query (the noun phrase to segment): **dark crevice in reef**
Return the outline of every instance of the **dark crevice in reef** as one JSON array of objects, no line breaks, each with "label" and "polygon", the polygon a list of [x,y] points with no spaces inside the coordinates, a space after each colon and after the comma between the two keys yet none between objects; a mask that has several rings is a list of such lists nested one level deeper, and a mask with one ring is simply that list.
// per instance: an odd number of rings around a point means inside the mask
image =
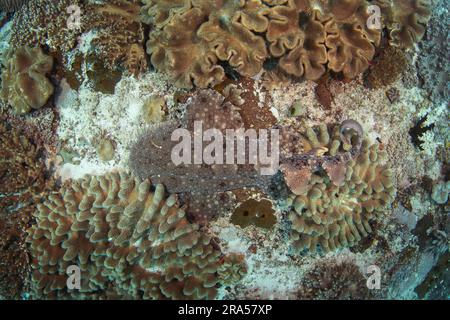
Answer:
[{"label": "dark crevice in reef", "polygon": [[279,58],[276,58],[273,57],[266,59],[263,64],[263,69],[267,71],[275,70],[277,67],[279,63]]},{"label": "dark crevice in reef", "polygon": [[241,77],[239,73],[235,70],[233,68],[229,63],[228,61],[220,61],[219,64],[224,70],[225,74],[227,78],[233,81],[239,81]]}]

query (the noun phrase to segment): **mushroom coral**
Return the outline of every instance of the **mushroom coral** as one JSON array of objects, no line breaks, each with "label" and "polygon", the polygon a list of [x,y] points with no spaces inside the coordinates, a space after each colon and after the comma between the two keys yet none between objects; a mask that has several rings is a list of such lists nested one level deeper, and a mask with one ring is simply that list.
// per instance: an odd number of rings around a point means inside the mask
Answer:
[{"label": "mushroom coral", "polygon": [[[391,171],[384,164],[387,154],[376,144],[370,144],[368,140],[363,140],[359,155],[345,164],[345,177],[339,184],[329,176],[324,169],[312,173],[304,190],[296,195],[292,195],[293,207],[289,216],[292,223],[292,230],[291,234],[294,250],[299,251],[306,249],[315,252],[318,246],[325,252],[333,251],[338,248],[352,246],[372,231],[369,222],[382,216],[388,206],[393,202],[395,195],[395,190]],[[348,146],[340,140],[337,128],[328,129],[323,125],[316,130],[310,128],[300,141],[305,145],[305,149],[312,148],[320,148],[330,155],[347,150]]]},{"label": "mushroom coral", "polygon": [[[194,299],[214,299],[222,282],[229,284],[231,280],[238,281],[246,272],[246,266],[242,255],[234,254],[223,256],[218,246],[212,238],[200,230],[199,225],[190,223],[186,218],[184,210],[179,207],[176,194],[167,195],[162,184],[154,185],[148,180],[142,181],[124,172],[107,174],[103,176],[87,176],[81,180],[66,182],[59,191],[47,197],[34,213],[37,223],[29,229],[28,241],[30,245],[33,269],[32,298],[93,298]],[[77,266],[81,272],[81,290],[68,290],[66,283],[68,277],[66,273],[69,266]]]},{"label": "mushroom coral", "polygon": [[32,109],[38,109],[45,105],[50,97],[54,93],[54,88],[51,82],[47,79],[46,75],[52,70],[53,65],[53,61],[52,57],[45,55],[40,47],[33,48],[25,46],[16,50],[12,49],[7,54],[6,68],[2,73],[2,87],[0,93],[1,97],[9,103],[14,109],[17,114],[24,114],[28,112]]}]

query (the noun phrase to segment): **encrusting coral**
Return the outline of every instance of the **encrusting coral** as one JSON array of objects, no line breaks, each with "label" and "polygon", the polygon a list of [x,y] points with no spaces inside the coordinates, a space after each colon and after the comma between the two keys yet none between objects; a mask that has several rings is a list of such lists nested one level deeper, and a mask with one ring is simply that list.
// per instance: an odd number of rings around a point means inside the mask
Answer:
[{"label": "encrusting coral", "polygon": [[125,69],[127,72],[136,76],[147,70],[147,62],[144,47],[143,49],[144,37],[143,27],[139,20],[140,4],[140,0],[110,0],[104,3],[86,5],[83,9],[84,11],[82,23],[83,31],[96,30],[96,35],[92,42],[96,49],[98,57],[105,62],[105,66],[110,70],[116,70],[119,66]]},{"label": "encrusting coral", "polygon": [[[96,58],[102,61],[108,71],[125,71],[130,74],[137,75],[147,70],[147,59],[143,45],[144,41],[143,25],[139,20],[140,0],[117,0],[89,2],[78,0],[29,0],[15,15],[12,23],[11,44],[15,49],[25,45],[47,47],[50,54],[61,64],[76,70],[72,55],[78,47],[85,45],[83,35],[90,34],[93,42],[89,44],[95,47],[94,53]],[[63,70],[66,77],[72,76],[67,70]],[[83,57],[83,62],[89,57]]]},{"label": "encrusting coral", "polygon": [[[380,149],[379,144],[370,144],[368,140],[363,140],[359,153],[342,167],[343,179],[335,179],[324,170],[319,170],[315,172],[307,179],[307,183],[293,197],[293,208],[290,213],[289,217],[292,223],[292,233],[293,247],[296,252],[308,249],[315,252],[319,245],[323,252],[333,251],[338,248],[352,246],[373,230],[368,222],[381,217],[395,197],[395,189],[393,185],[392,172],[383,164],[386,160],[386,152]],[[307,148],[320,149],[325,156],[337,154],[351,148],[341,138],[338,127],[329,129],[325,126],[321,126],[315,131],[309,128],[300,140]]]},{"label": "encrusting coral", "polygon": [[366,79],[370,88],[378,89],[386,86],[390,85],[400,78],[401,74],[407,68],[408,62],[406,57],[404,53],[399,49],[395,47],[387,47],[376,59],[374,65],[370,68]]},{"label": "encrusting coral", "polygon": [[20,114],[24,114],[34,109],[38,109],[44,106],[53,94],[54,88],[52,84],[46,76],[52,70],[53,64],[53,58],[43,53],[42,49],[38,47],[33,48],[26,46],[15,50],[11,49],[7,54],[7,58],[6,66],[2,74],[2,84],[0,96],[11,105],[16,113]]},{"label": "encrusting coral", "polygon": [[17,193],[18,191],[41,186],[44,182],[44,165],[40,158],[40,149],[34,144],[21,132],[13,128],[10,128],[2,123],[0,123],[0,194]]},{"label": "encrusting coral", "polygon": [[41,156],[42,148],[27,137],[27,133],[12,126],[2,119],[0,126],[0,299],[19,299],[24,289],[26,280],[29,274],[29,262],[27,249],[25,241],[26,237],[26,230],[29,225],[35,205],[39,200],[41,193],[51,186],[46,179],[45,165]]},{"label": "encrusting coral", "polygon": [[[167,195],[162,184],[152,185],[149,180],[141,181],[125,173],[121,172],[98,176],[87,176],[81,180],[66,182],[58,192],[50,195],[37,208],[35,215],[37,223],[30,228],[28,240],[30,244],[34,270],[32,288],[32,298],[99,298],[214,299],[221,283],[230,284],[230,280],[237,281],[245,274],[246,267],[243,256],[232,254],[223,257],[218,246],[212,238],[200,230],[198,225],[188,222],[183,209],[179,207],[176,194]],[[68,266],[77,265],[81,271],[81,290],[68,290],[66,284]]]},{"label": "encrusting coral", "polygon": [[318,262],[305,276],[297,295],[299,299],[337,300],[366,299],[374,298],[374,296],[368,288],[366,279],[355,263],[350,260],[337,261],[329,259]]},{"label": "encrusting coral", "polygon": [[10,45],[15,48],[27,45],[30,46],[38,46],[43,47],[48,46],[49,52],[55,52],[66,53],[76,46],[77,42],[77,37],[81,34],[81,30],[75,27],[71,28],[68,27],[68,22],[73,20],[72,13],[68,12],[67,8],[76,6],[81,7],[81,0],[30,0],[15,13],[12,21]]},{"label": "encrusting coral", "polygon": [[[347,78],[354,78],[367,69],[375,54],[376,49],[381,43],[383,25],[390,30],[391,44],[403,48],[408,48],[421,39],[430,14],[429,2],[421,0],[379,0],[374,3],[365,0],[329,1],[296,0],[276,1],[242,0],[235,1],[187,1],[145,0],[141,19],[155,28],[150,33],[150,39],[147,43],[147,51],[151,56],[152,63],[157,69],[166,73],[179,86],[184,88],[213,86],[223,81],[225,77],[224,62],[242,76],[251,77],[258,75],[266,61],[274,58],[277,62],[277,70],[290,76],[312,80],[317,80],[328,70],[341,73]],[[376,25],[370,6],[375,4],[380,5],[384,24]],[[192,52],[188,57],[182,53],[187,51]]]}]

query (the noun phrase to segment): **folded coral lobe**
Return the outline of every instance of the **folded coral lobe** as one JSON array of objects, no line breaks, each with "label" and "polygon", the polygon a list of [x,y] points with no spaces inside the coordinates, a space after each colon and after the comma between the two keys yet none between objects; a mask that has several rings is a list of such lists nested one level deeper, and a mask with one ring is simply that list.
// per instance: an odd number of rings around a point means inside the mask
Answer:
[{"label": "folded coral lobe", "polygon": [[157,69],[166,72],[176,85],[183,88],[190,88],[194,85],[201,87],[205,87],[219,83],[223,80],[224,76],[223,68],[217,64],[217,57],[209,51],[206,43],[197,36],[197,31],[206,18],[203,12],[196,7],[186,12],[173,18],[163,29],[151,32],[149,41],[147,43],[147,51],[151,56],[151,62]]},{"label": "folded coral lobe", "polygon": [[7,55],[7,65],[2,74],[2,80],[1,97],[11,105],[16,113],[21,114],[27,113],[33,109],[38,109],[45,105],[50,97],[54,93],[54,88],[52,84],[46,76],[52,70],[53,64],[53,58],[44,54],[41,48],[37,47],[33,48],[27,46],[16,49],[10,49]]},{"label": "folded coral lobe", "polygon": [[431,15],[431,2],[428,0],[377,0],[374,4],[379,5],[385,18],[385,24],[389,30],[390,40],[389,38],[391,44],[402,48],[409,48],[413,46],[413,44],[421,40],[425,32],[427,24]]}]

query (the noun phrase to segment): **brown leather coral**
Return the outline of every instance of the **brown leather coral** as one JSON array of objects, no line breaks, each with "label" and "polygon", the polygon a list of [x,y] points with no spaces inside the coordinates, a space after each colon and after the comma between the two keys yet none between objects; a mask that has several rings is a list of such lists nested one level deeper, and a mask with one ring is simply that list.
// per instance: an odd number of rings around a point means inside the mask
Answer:
[{"label": "brown leather coral", "polygon": [[378,0],[374,3],[380,7],[385,18],[385,23],[389,30],[390,38],[390,44],[396,46],[403,48],[409,48],[416,42],[420,41],[425,32],[426,26],[430,18],[431,12],[430,7],[431,5],[429,0]]},{"label": "brown leather coral", "polygon": [[331,19],[325,23],[325,28],[327,33],[326,44],[328,48],[328,68],[336,72],[342,72],[346,78],[353,78],[368,68],[369,62],[373,59],[375,52],[375,46],[379,44],[381,37],[381,30],[371,29],[367,28],[367,22],[369,18],[368,5],[366,1],[362,0],[349,0],[345,1],[329,1],[329,9],[331,13]]},{"label": "brown leather coral", "polygon": [[264,39],[260,36],[254,34],[251,30],[259,32],[263,32],[267,29],[268,21],[265,16],[269,10],[258,1],[253,0],[249,1],[242,0],[238,1],[221,1],[206,7],[203,1],[202,7],[204,11],[209,13],[209,20],[201,26],[197,34],[207,42],[209,47],[221,61],[228,61],[230,65],[236,69],[241,75],[250,77],[255,75],[260,71],[265,60],[268,56]]},{"label": "brown leather coral", "polygon": [[199,8],[194,8],[180,15],[175,16],[162,30],[157,30],[151,33],[149,41],[147,43],[147,51],[151,56],[151,62],[157,69],[165,71],[178,87],[190,88],[194,85],[201,87],[205,87],[219,83],[224,79],[225,74],[223,68],[217,65],[217,58],[209,49],[207,45],[202,39],[197,36],[197,31],[206,18],[205,14]]},{"label": "brown leather coral", "polygon": [[327,61],[326,48],[324,44],[325,40],[325,33],[324,28],[319,19],[320,13],[312,9],[308,1],[304,0],[290,0],[288,6],[280,6],[273,8],[270,15],[271,19],[267,34],[267,39],[271,42],[270,49],[271,53],[276,57],[283,56],[280,60],[280,67],[286,72],[297,77],[303,76],[307,79],[316,80],[322,76],[325,72],[325,65]]},{"label": "brown leather coral", "polygon": [[204,87],[221,82],[224,77],[224,69],[223,62],[227,62],[239,74],[248,77],[257,75],[269,59],[278,61],[276,71],[284,76],[300,77],[311,80],[317,80],[328,70],[341,73],[347,78],[353,78],[367,69],[375,54],[375,48],[380,45],[383,25],[373,27],[368,23],[373,17],[372,5],[379,5],[384,16],[384,22],[391,31],[391,44],[406,47],[420,39],[429,16],[428,0],[324,0],[320,1],[304,0],[245,0],[227,1],[179,0],[170,2],[166,0],[145,0],[143,20],[153,25],[156,30],[151,32],[147,50],[149,54],[153,54],[152,61],[157,69],[168,73],[174,81],[184,87],[190,88],[193,84]]},{"label": "brown leather coral", "polygon": [[141,10],[142,14],[142,19],[144,22],[153,24],[158,27],[162,27],[170,21],[175,14],[179,13],[183,13],[191,8],[190,0],[142,0],[144,5]]},{"label": "brown leather coral", "polygon": [[33,48],[26,46],[14,50],[10,50],[7,54],[7,60],[6,67],[2,74],[2,87],[0,93],[1,97],[9,103],[14,109],[16,113],[21,114],[27,113],[32,109],[38,109],[44,106],[54,91],[54,87],[46,76],[51,70],[53,66],[53,61],[52,57],[45,55],[40,47]]}]

